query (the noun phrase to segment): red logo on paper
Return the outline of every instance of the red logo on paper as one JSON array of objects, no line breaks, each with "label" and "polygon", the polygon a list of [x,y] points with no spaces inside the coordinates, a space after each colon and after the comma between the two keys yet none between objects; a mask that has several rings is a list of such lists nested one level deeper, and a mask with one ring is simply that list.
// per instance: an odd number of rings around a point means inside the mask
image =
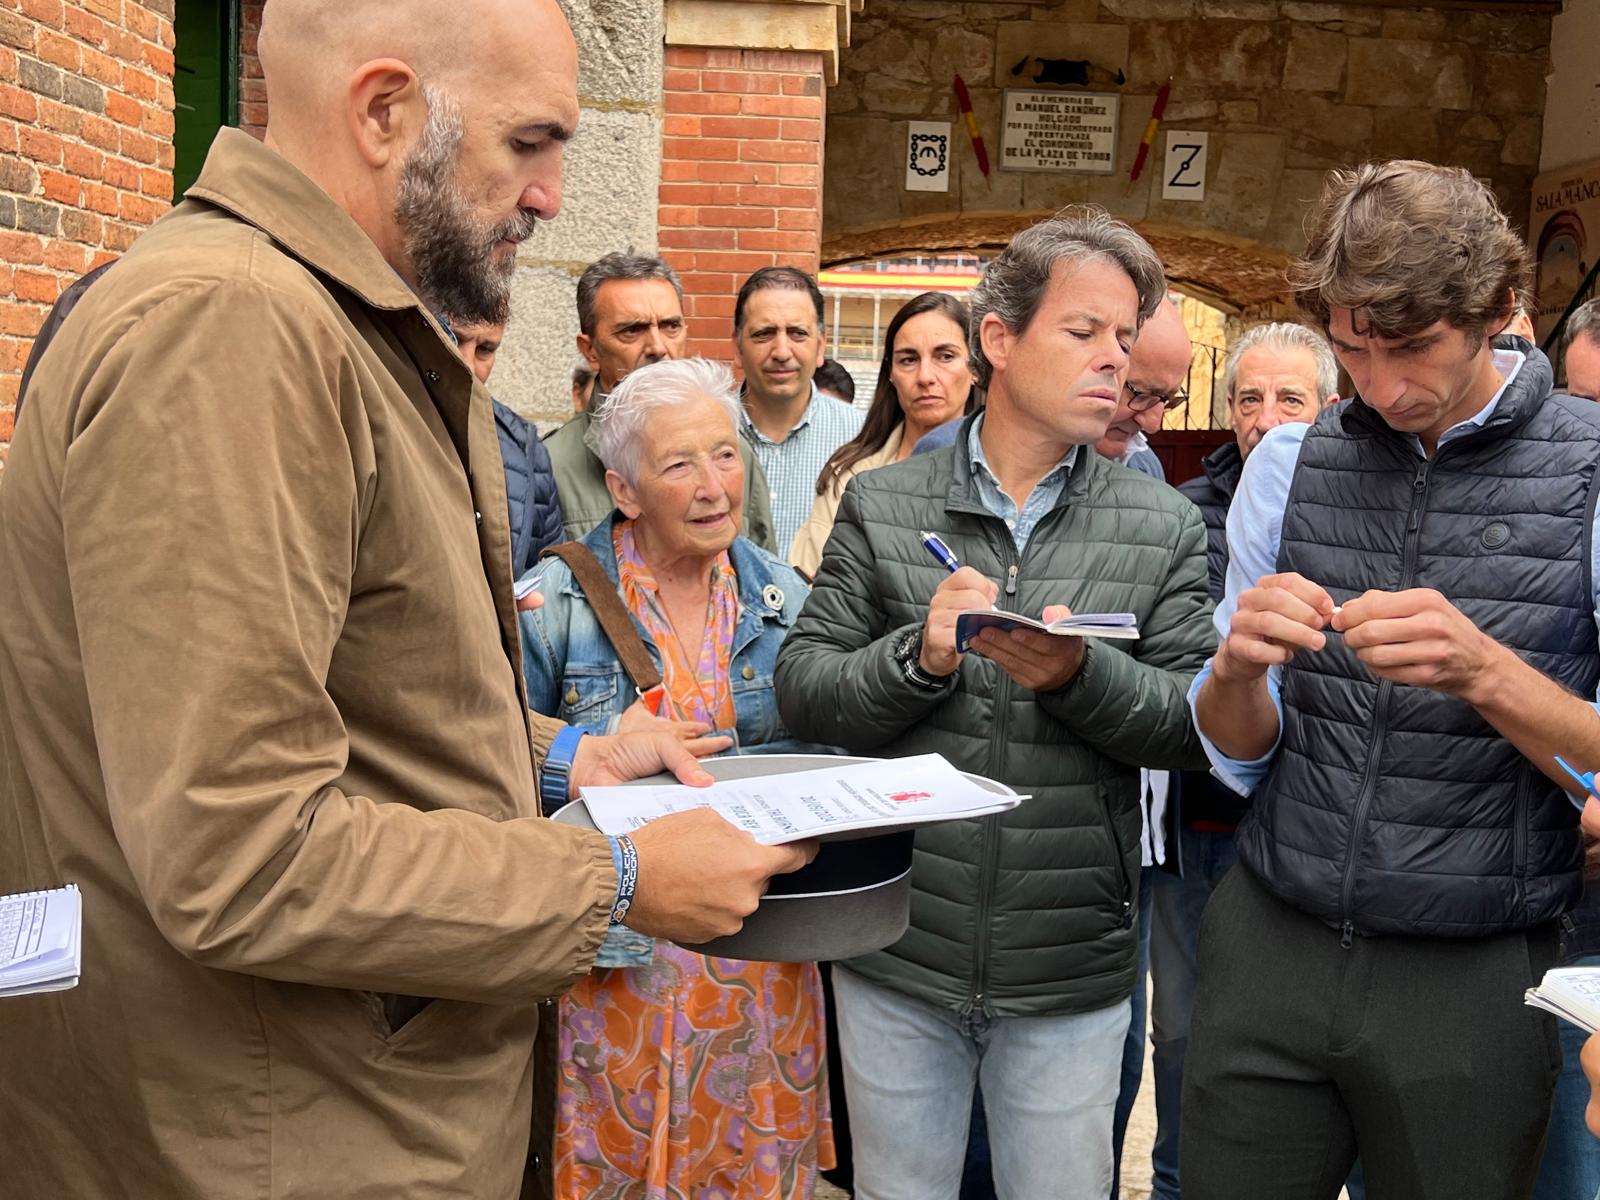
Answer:
[{"label": "red logo on paper", "polygon": [[909,791],[911,792],[889,793],[890,801],[900,804],[908,803],[931,799],[932,794],[925,791]]}]

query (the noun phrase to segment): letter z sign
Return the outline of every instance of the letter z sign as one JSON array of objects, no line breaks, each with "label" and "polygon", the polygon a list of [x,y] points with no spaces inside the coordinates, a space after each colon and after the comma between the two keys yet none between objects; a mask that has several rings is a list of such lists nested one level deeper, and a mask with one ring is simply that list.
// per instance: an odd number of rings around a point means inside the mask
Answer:
[{"label": "letter z sign", "polygon": [[1203,201],[1205,197],[1207,158],[1209,134],[1205,132],[1170,131],[1166,132],[1166,147],[1161,196],[1163,200]]}]

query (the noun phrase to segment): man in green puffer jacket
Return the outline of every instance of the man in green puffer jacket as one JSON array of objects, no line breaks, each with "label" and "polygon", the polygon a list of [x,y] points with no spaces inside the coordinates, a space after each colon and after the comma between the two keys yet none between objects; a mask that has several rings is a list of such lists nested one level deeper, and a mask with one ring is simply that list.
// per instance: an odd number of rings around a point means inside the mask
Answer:
[{"label": "man in green puffer jacket", "polygon": [[[957,1196],[974,1084],[981,1077],[999,1197],[1103,1200],[1112,1181],[1111,1126],[1135,967],[1133,911],[1140,861],[1139,766],[1179,769],[1205,763],[1185,702],[1186,689],[1216,644],[1207,592],[1204,530],[1197,510],[1168,487],[1092,453],[1118,403],[1136,330],[1166,293],[1161,264],[1137,233],[1098,210],[1071,210],[1019,234],[973,292],[972,361],[989,394],[987,410],[964,423],[954,446],[861,475],[848,486],[810,598],[779,654],[776,683],[782,716],[795,735],[863,754],[898,756],[937,751],[963,769],[996,778],[1033,797],[1009,813],[918,833],[910,931],[888,950],[843,964],[834,977],[860,1200],[940,1200]],[[1134,612],[1141,637],[1122,642],[985,631],[963,657],[954,639],[957,612],[991,605],[1053,619],[1066,610]],[[950,574],[920,542],[919,530],[935,531],[964,565]]]}]

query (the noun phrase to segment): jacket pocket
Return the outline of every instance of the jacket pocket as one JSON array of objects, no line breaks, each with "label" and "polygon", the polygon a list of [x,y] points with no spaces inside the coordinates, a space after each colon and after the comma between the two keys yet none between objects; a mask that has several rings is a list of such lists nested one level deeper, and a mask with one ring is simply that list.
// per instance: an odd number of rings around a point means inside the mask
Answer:
[{"label": "jacket pocket", "polygon": [[1098,787],[1101,815],[1112,850],[1120,893],[1119,910],[1116,914],[1118,922],[1123,928],[1132,928],[1136,899],[1136,887],[1129,873],[1127,862],[1128,857],[1119,836],[1113,811],[1110,786],[1103,782]]},{"label": "jacket pocket", "polygon": [[618,677],[613,671],[600,674],[568,674],[562,679],[559,709],[557,715],[571,724],[593,728],[604,727],[615,712],[618,694]]},{"label": "jacket pocket", "polygon": [[[746,747],[761,746],[781,740],[786,734],[779,717],[770,669],[764,673],[748,664],[735,662],[731,670],[732,678],[731,682],[739,745]],[[742,675],[743,670],[752,670],[753,678],[746,680]]]}]

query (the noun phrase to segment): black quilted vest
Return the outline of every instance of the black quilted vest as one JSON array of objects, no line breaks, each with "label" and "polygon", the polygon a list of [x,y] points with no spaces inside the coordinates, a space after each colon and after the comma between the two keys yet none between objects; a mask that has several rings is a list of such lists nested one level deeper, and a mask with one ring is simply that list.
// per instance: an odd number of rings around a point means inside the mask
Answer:
[{"label": "black quilted vest", "polygon": [[[1238,834],[1239,854],[1268,888],[1291,905],[1351,933],[1482,936],[1552,920],[1578,900],[1582,885],[1577,810],[1565,795],[1465,703],[1431,690],[1377,681],[1333,633],[1323,652],[1298,654],[1285,672],[1283,742]],[[1600,405],[1549,394],[1553,374],[1544,356],[1527,346],[1528,359],[1482,430],[1447,441],[1430,462],[1357,398],[1325,412],[1305,439],[1286,507],[1278,567],[1320,582],[1340,604],[1370,589],[1437,588],[1484,631],[1576,694],[1593,699],[1600,670],[1591,573],[1591,535],[1600,453]]]}]

